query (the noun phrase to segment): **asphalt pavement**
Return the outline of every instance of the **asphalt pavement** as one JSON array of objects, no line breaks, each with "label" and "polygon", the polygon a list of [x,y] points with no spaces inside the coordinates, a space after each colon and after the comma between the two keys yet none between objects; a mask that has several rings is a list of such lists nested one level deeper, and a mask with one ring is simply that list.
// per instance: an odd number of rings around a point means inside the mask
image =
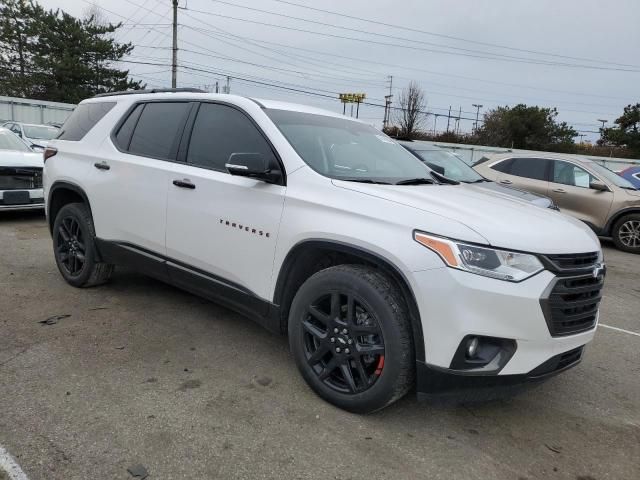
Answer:
[{"label": "asphalt pavement", "polygon": [[[0,455],[4,449],[28,479],[132,479],[129,468],[142,465],[151,479],[506,479],[636,480],[640,479],[640,257],[620,252],[605,243],[605,258],[609,267],[601,313],[601,327],[579,366],[519,396],[489,403],[461,406],[418,403],[413,395],[376,414],[360,416],[343,412],[320,400],[304,383],[290,358],[285,338],[272,335],[248,319],[209,302],[126,269],[117,269],[111,284],[93,289],[75,289],[64,282],[56,269],[44,217],[37,213],[0,213]],[[11,478],[0,466],[0,479]]]}]

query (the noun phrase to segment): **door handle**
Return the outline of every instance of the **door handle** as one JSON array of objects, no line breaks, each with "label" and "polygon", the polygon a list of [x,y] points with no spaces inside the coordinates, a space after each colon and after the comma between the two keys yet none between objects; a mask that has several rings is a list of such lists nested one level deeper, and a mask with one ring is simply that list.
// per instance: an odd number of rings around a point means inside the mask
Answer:
[{"label": "door handle", "polygon": [[110,170],[110,166],[107,163],[103,161],[103,162],[94,163],[94,167],[100,170]]},{"label": "door handle", "polygon": [[559,188],[557,189],[553,189],[552,191],[556,193],[565,193],[567,192],[563,189]]},{"label": "door handle", "polygon": [[513,183],[509,180],[501,180],[500,183],[503,184],[509,185]]},{"label": "door handle", "polygon": [[174,185],[181,188],[194,189],[196,188],[196,186],[188,180],[184,179],[185,180],[173,180],[173,185]]}]

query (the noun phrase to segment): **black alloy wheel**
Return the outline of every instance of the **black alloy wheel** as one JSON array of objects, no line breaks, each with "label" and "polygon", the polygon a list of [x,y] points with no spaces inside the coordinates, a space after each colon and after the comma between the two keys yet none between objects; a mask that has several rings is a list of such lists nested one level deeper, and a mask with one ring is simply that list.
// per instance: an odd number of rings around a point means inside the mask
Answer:
[{"label": "black alloy wheel", "polygon": [[371,266],[346,264],[326,268],[312,275],[298,289],[289,310],[288,327],[290,349],[300,372],[307,384],[323,399],[345,410],[356,413],[371,413],[383,408],[405,395],[415,383],[415,358],[411,320],[404,296],[395,282],[382,271]]},{"label": "black alloy wheel", "polygon": [[380,376],[384,367],[385,349],[383,335],[377,319],[352,295],[335,292],[319,297],[308,306],[306,316],[302,322],[304,330],[304,352],[308,364],[322,382],[339,393],[360,393],[370,388]]},{"label": "black alloy wheel", "polygon": [[95,242],[95,231],[91,214],[85,203],[70,203],[63,206],[57,213],[52,228],[53,246],[56,263],[61,274],[66,282],[76,287],[90,287],[99,285],[108,281],[114,269],[113,265],[101,261]]},{"label": "black alloy wheel", "polygon": [[86,258],[85,234],[78,220],[72,216],[68,216],[61,219],[56,233],[57,237],[57,253],[59,260],[63,267],[70,276],[79,276],[84,267]]}]

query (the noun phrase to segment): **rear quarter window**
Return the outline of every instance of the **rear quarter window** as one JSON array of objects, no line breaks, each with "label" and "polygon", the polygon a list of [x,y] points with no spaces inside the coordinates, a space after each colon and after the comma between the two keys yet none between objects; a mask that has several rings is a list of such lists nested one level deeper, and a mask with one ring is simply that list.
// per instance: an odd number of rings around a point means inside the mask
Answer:
[{"label": "rear quarter window", "polygon": [[58,140],[79,141],[116,105],[116,102],[98,102],[94,103],[87,103],[78,105],[70,116],[65,122],[57,138]]}]

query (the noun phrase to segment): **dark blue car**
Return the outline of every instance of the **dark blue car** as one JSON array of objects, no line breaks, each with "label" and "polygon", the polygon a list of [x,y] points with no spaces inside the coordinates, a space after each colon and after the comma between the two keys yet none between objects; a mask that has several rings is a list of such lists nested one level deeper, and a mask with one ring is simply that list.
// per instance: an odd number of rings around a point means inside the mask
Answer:
[{"label": "dark blue car", "polygon": [[633,166],[635,167],[630,167],[620,172],[619,175],[626,179],[631,183],[638,189],[640,189],[640,166]]}]

